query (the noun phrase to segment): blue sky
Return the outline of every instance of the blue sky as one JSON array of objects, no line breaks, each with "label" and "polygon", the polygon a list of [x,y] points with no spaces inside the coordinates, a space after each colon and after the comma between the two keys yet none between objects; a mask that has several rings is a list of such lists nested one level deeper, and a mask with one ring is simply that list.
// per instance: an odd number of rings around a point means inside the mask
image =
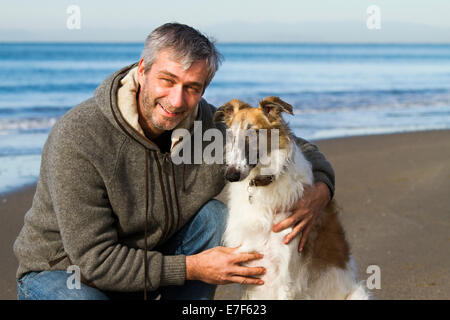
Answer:
[{"label": "blue sky", "polygon": [[[266,42],[450,42],[450,0],[444,0],[320,0],[312,1],[290,0],[229,0],[225,1],[207,0],[136,1],[78,0],[45,0],[33,1],[15,0],[2,2],[0,9],[0,41],[126,41],[141,42],[154,27],[169,21],[177,21],[191,25],[214,37],[220,42],[245,42],[249,41]],[[366,10],[369,5],[376,5],[380,8],[381,30],[369,30],[366,26]],[[66,11],[69,5],[78,5],[81,11],[81,30],[70,30],[65,26],[69,15]]]}]

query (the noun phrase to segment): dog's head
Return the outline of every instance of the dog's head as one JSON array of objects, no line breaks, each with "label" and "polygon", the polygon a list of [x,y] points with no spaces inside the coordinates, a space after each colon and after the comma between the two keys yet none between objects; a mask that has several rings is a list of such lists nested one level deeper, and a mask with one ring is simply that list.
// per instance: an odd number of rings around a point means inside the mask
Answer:
[{"label": "dog's head", "polygon": [[267,160],[269,160],[274,150],[278,151],[288,148],[291,134],[289,129],[283,120],[282,113],[283,112],[293,115],[293,109],[291,105],[276,97],[272,96],[263,99],[259,103],[259,107],[255,108],[237,99],[231,100],[219,108],[214,115],[214,122],[224,122],[227,127],[227,145],[226,160],[227,164],[226,177],[231,182],[244,180],[253,168],[263,163],[267,166]]}]

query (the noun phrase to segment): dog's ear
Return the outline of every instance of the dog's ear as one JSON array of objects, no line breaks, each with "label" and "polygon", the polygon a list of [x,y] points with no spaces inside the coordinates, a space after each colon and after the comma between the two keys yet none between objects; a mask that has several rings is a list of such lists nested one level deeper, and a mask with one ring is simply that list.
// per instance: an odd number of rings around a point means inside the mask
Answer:
[{"label": "dog's ear", "polygon": [[233,99],[218,108],[214,115],[213,120],[215,123],[220,122],[224,122],[228,124],[231,119],[236,112],[244,108],[249,108],[251,107],[247,104],[237,99]]},{"label": "dog's ear", "polygon": [[259,106],[259,107],[267,117],[274,118],[279,117],[281,112],[285,112],[291,115],[293,115],[293,107],[289,104],[278,97],[272,96],[268,97],[267,97],[260,101]]}]

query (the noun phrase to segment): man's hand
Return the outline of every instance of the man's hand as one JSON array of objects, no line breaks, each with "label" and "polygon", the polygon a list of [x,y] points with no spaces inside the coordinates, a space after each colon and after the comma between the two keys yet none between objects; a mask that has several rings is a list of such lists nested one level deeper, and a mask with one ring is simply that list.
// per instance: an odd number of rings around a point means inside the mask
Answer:
[{"label": "man's hand", "polygon": [[204,251],[196,255],[186,256],[186,280],[200,280],[207,283],[219,285],[232,283],[233,282],[243,284],[254,284],[261,285],[265,283],[262,280],[254,277],[262,275],[267,271],[262,267],[246,267],[239,264],[253,260],[260,259],[264,256],[259,253],[237,253],[233,252],[238,248],[216,247]]},{"label": "man's hand", "polygon": [[287,244],[296,236],[300,233],[302,233],[301,239],[299,245],[299,251],[302,251],[307,239],[309,232],[310,232],[315,221],[319,215],[326,206],[330,200],[330,192],[328,186],[322,182],[318,182],[314,186],[306,188],[305,189],[302,199],[291,209],[292,213],[289,217],[273,226],[272,231],[279,232],[289,227],[293,227],[293,230],[289,234],[284,237],[283,242]]}]

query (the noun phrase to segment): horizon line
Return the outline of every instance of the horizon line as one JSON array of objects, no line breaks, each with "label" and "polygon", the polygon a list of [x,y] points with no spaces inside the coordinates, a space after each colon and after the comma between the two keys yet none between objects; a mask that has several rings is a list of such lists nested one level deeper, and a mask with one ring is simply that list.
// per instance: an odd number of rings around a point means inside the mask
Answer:
[{"label": "horizon line", "polygon": [[[250,44],[255,45],[290,45],[288,44],[296,45],[300,44],[311,45],[324,45],[329,44],[338,45],[450,45],[450,41],[446,42],[438,41],[433,41],[425,42],[421,41],[415,42],[374,41],[370,42],[356,41],[351,42],[349,41],[313,41],[315,42],[307,41],[218,41],[214,44],[220,45],[224,44],[229,45]],[[12,41],[10,40],[4,41],[0,39],[0,44],[94,44],[139,44],[144,45],[145,39],[142,41],[114,41],[92,40],[75,41],[57,40],[48,41],[46,40],[16,40]]]}]

